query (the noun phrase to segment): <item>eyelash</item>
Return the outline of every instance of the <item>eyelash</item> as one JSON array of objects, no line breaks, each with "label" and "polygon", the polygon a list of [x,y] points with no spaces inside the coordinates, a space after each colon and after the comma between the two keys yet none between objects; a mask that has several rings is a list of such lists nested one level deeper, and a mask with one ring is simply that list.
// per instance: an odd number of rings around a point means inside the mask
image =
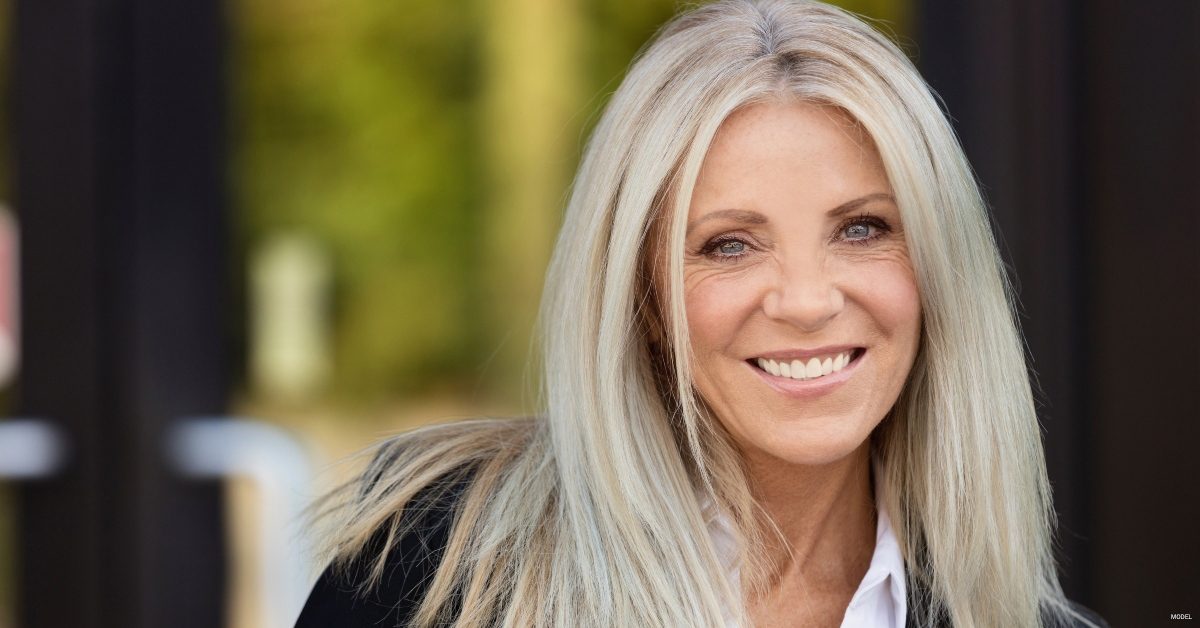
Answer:
[{"label": "eyelash", "polygon": [[[876,229],[874,234],[862,239],[844,240],[847,244],[855,246],[865,246],[891,232],[891,227],[887,222],[868,213],[864,213],[849,219],[839,225],[831,241],[836,241],[838,235],[843,234],[847,228],[856,225],[863,224]],[[734,242],[742,243],[748,249],[752,247],[746,238],[731,234],[723,234],[710,240],[700,249],[699,253],[711,259],[723,262],[733,262],[748,254],[748,251],[734,255],[722,255],[717,253],[718,248],[725,243]]]}]

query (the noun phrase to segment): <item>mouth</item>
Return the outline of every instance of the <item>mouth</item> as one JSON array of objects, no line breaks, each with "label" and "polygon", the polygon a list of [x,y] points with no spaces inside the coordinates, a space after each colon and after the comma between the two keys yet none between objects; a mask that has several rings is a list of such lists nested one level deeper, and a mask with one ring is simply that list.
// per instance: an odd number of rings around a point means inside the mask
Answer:
[{"label": "mouth", "polygon": [[811,381],[833,376],[854,365],[866,352],[865,347],[850,347],[823,351],[817,354],[807,353],[802,355],[774,354],[751,358],[746,360],[749,365],[765,374],[778,378],[800,381]]}]

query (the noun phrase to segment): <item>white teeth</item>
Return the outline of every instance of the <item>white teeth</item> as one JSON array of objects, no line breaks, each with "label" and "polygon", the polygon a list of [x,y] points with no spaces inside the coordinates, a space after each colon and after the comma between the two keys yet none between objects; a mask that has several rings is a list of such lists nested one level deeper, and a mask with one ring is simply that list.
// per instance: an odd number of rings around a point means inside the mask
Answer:
[{"label": "white teeth", "polygon": [[806,365],[806,369],[805,371],[809,377],[819,377],[822,371],[821,362],[818,358],[811,358]]},{"label": "white teeth", "polygon": [[803,362],[795,360],[790,363],[792,376],[793,379],[804,379],[808,378],[808,373]]},{"label": "white teeth", "polygon": [[779,366],[775,361],[762,358],[758,358],[757,361],[759,367],[775,376],[780,376],[780,371]]},{"label": "white teeth", "polygon": [[775,376],[799,380],[812,379],[825,376],[843,369],[850,361],[852,352],[848,351],[831,356],[816,357],[809,359],[806,363],[799,360],[788,361],[778,361],[762,358],[758,358],[756,362],[761,369]]}]

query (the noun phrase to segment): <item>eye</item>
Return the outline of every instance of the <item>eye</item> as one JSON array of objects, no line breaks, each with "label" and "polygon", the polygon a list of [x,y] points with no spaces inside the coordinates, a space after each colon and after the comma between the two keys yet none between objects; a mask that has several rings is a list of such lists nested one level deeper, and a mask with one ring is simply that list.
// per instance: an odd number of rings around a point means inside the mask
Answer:
[{"label": "eye", "polygon": [[739,238],[731,236],[723,236],[714,239],[705,244],[700,253],[709,258],[719,261],[728,261],[735,260],[748,254],[752,247],[745,241]]},{"label": "eye", "polygon": [[872,226],[864,222],[858,222],[850,225],[842,231],[847,240],[858,240],[867,239],[871,234],[871,230]]},{"label": "eye", "polygon": [[719,243],[715,250],[722,255],[729,256],[736,256],[745,252],[746,244],[740,241],[733,240]]},{"label": "eye", "polygon": [[869,214],[865,214],[848,220],[840,226],[836,238],[852,244],[865,244],[882,236],[891,231],[890,226],[883,220]]}]

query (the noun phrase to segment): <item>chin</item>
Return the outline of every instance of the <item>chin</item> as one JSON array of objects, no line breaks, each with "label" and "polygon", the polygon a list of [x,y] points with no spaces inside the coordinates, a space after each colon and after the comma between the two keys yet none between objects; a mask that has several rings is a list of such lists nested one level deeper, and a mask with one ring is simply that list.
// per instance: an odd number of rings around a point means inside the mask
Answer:
[{"label": "chin", "polygon": [[831,434],[815,435],[810,433],[799,439],[793,435],[766,443],[761,443],[754,447],[769,457],[790,465],[803,466],[822,466],[836,463],[866,449],[870,433],[864,435],[856,433]]}]

